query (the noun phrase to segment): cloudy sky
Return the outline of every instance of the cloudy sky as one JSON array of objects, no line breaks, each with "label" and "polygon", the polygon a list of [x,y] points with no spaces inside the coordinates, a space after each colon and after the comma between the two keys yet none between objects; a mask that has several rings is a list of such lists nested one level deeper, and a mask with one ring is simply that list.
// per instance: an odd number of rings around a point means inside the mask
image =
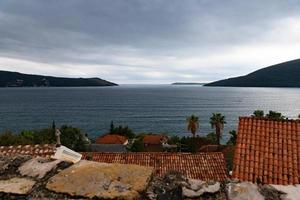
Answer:
[{"label": "cloudy sky", "polygon": [[122,84],[131,83],[169,83],[177,81],[206,82],[249,73],[254,70],[273,64],[294,59],[300,58],[300,0],[253,0],[249,1],[231,0],[100,0],[0,0],[0,69],[27,73],[74,77],[99,77]]}]

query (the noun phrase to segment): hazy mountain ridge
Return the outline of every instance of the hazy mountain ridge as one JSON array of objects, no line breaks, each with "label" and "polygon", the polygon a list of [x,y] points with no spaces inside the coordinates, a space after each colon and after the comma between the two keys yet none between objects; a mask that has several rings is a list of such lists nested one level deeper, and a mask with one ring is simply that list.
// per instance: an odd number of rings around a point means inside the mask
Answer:
[{"label": "hazy mountain ridge", "polygon": [[0,87],[74,87],[97,86],[117,86],[117,84],[98,78],[71,78],[59,77],[49,76],[37,75],[25,74],[17,72],[4,71],[0,71]]},{"label": "hazy mountain ridge", "polygon": [[233,78],[226,79],[206,84],[204,86],[212,86],[245,87],[300,87],[300,59],[296,59],[298,60],[294,60],[274,65],[255,71],[247,75]]}]

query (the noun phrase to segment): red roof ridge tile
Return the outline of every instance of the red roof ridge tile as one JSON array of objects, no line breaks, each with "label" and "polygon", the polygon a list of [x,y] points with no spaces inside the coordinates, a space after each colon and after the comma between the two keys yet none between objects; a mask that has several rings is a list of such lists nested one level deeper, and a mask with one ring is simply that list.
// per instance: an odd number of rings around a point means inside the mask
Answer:
[{"label": "red roof ridge tile", "polygon": [[4,146],[0,146],[0,155],[8,156],[19,155],[23,155],[40,156],[49,157],[55,153],[56,149],[56,148],[55,144],[38,144],[34,145],[26,145]]}]

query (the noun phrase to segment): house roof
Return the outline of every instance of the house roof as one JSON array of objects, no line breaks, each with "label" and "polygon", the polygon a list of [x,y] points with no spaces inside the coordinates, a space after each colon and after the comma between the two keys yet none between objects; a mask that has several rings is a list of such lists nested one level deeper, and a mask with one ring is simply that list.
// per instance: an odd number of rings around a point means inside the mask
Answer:
[{"label": "house roof", "polygon": [[294,184],[300,184],[300,121],[296,120],[283,120],[273,121],[275,120],[262,119],[251,117],[240,117],[239,121],[238,134],[233,166],[233,177],[243,181],[260,182],[267,184],[277,184],[281,185]]},{"label": "house roof", "polygon": [[143,138],[143,143],[152,144],[161,144],[161,142],[162,140],[167,138],[167,136],[161,135],[145,135]]},{"label": "house roof", "polygon": [[122,144],[91,144],[90,147],[92,152],[127,152],[126,146]]},{"label": "house roof", "polygon": [[45,157],[49,157],[55,153],[56,149],[55,145],[52,145],[47,144],[43,145],[27,145],[9,146],[0,146],[0,155],[7,156],[23,155],[40,156]]},{"label": "house roof", "polygon": [[227,172],[224,157],[222,153],[199,153],[195,154],[185,153],[150,153],[146,152],[134,153],[104,153],[91,152],[87,153],[83,153],[83,158],[91,157],[93,161],[109,163],[132,164],[154,167],[154,175],[162,176],[169,171],[177,171],[182,173],[190,178],[205,180],[213,180],[222,181],[226,180],[227,176]]},{"label": "house roof", "polygon": [[107,134],[102,136],[101,136],[96,139],[96,144],[123,144],[127,142],[125,141],[129,140],[124,136],[119,135],[115,134]]}]

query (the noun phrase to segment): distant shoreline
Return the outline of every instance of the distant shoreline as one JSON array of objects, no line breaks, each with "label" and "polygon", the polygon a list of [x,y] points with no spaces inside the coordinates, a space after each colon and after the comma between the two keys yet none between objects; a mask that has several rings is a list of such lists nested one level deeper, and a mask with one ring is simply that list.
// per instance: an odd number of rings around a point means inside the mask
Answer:
[{"label": "distant shoreline", "polygon": [[179,82],[175,82],[177,83],[173,83],[170,85],[201,85],[201,86],[206,84],[208,83],[189,83],[181,82],[183,83]]}]

